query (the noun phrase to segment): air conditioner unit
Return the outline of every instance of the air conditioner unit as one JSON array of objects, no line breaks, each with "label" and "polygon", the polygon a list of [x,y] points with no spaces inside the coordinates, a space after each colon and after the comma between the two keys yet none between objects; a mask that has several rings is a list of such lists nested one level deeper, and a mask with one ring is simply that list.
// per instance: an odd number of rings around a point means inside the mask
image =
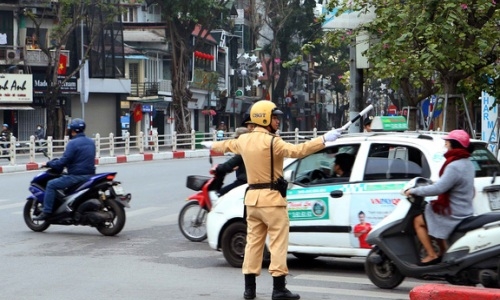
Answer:
[{"label": "air conditioner unit", "polygon": [[10,49],[6,51],[6,61],[9,63],[14,62],[18,62],[20,59],[20,51],[11,49]]}]

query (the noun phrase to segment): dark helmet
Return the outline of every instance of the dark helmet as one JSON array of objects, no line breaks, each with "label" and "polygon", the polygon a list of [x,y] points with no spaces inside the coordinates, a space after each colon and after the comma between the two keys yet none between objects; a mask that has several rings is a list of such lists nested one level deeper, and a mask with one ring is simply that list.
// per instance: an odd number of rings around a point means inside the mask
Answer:
[{"label": "dark helmet", "polygon": [[71,121],[68,127],[69,129],[78,133],[84,132],[86,127],[84,120],[77,118]]}]

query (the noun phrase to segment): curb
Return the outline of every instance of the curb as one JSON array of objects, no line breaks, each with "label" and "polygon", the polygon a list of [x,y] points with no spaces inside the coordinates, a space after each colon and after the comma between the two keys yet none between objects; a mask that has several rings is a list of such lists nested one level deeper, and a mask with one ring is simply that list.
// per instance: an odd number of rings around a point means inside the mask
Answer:
[{"label": "curb", "polygon": [[[224,156],[224,154],[212,151],[212,150],[205,149],[203,150],[194,150],[176,151],[153,153],[134,154],[126,155],[120,155],[113,157],[100,157],[95,159],[95,165],[104,165],[121,163],[145,161],[160,160],[176,159],[191,158],[208,157],[209,155],[214,156]],[[41,169],[41,163],[31,162],[26,164],[14,165],[0,166],[0,173],[9,173],[27,171],[37,170]]]},{"label": "curb", "polygon": [[441,284],[426,284],[415,287],[411,290],[409,295],[411,300],[500,300],[500,290],[491,288],[471,287],[460,286]]}]

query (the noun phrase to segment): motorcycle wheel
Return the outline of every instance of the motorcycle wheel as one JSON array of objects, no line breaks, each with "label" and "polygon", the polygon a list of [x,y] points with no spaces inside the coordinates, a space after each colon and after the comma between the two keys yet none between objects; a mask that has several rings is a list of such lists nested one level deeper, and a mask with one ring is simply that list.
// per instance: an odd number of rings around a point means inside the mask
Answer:
[{"label": "motorcycle wheel", "polygon": [[111,221],[104,222],[96,226],[96,228],[102,235],[107,236],[113,236],[119,233],[123,228],[125,224],[126,220],[126,216],[124,207],[119,204],[115,201],[111,199],[103,201],[104,206],[103,210],[112,213],[114,217]]},{"label": "motorcycle wheel", "polygon": [[30,229],[36,232],[42,232],[49,228],[50,225],[51,224],[45,221],[36,221],[32,219],[36,216],[34,213],[37,212],[37,214],[41,213],[42,209],[42,204],[38,202],[31,199],[32,200],[27,200],[23,211],[23,217],[26,224]]},{"label": "motorcycle wheel", "polygon": [[199,242],[204,241],[207,237],[207,233],[206,222],[208,211],[205,209],[200,207],[199,202],[195,200],[191,200],[184,205],[181,210],[179,214],[178,221],[178,225],[181,232],[188,240],[195,242]]},{"label": "motorcycle wheel", "polygon": [[237,268],[241,267],[243,263],[246,243],[247,227],[245,223],[241,222],[236,222],[231,224],[224,230],[221,241],[221,246],[223,255],[228,263],[232,266]]},{"label": "motorcycle wheel", "polygon": [[[392,289],[400,285],[405,278],[390,259],[383,254],[379,249],[377,253],[373,248],[369,253],[365,261],[365,271],[368,277],[374,285],[380,288],[385,289]],[[370,257],[372,255],[382,255],[382,262],[378,264],[371,262]]]}]

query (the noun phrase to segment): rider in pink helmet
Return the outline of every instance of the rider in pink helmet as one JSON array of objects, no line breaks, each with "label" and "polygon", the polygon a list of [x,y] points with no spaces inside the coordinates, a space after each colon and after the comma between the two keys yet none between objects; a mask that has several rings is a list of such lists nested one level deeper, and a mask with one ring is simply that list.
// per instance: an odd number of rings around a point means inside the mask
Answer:
[{"label": "rider in pink helmet", "polygon": [[445,140],[454,140],[456,141],[465,148],[469,148],[468,147],[470,144],[470,137],[468,133],[466,131],[462,130],[453,130],[446,135],[442,137]]}]

